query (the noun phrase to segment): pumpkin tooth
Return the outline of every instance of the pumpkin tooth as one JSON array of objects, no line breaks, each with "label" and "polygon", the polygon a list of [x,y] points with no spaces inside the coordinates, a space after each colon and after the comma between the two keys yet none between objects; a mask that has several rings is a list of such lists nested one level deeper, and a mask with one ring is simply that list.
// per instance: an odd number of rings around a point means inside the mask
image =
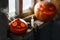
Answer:
[{"label": "pumpkin tooth", "polygon": [[21,26],[17,26],[17,28],[21,28]]}]

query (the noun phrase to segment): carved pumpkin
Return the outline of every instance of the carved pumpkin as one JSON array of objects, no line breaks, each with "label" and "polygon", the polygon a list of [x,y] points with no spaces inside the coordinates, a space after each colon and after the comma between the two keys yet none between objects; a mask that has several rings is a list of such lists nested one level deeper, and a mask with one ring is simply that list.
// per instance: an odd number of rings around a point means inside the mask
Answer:
[{"label": "carved pumpkin", "polygon": [[42,1],[41,1],[37,3],[34,8],[34,12],[37,19],[44,22],[47,22],[52,20],[56,13],[56,9],[55,5],[50,2]]},{"label": "carved pumpkin", "polygon": [[27,26],[28,26],[26,22],[22,19],[17,19],[13,20],[10,24],[10,31],[15,34],[22,34],[26,32],[27,30]]}]

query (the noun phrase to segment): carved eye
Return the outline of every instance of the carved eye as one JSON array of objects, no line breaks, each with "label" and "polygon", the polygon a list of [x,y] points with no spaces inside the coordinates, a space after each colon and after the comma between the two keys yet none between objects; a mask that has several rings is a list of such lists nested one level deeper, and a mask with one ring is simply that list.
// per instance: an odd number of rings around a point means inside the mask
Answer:
[{"label": "carved eye", "polygon": [[13,22],[12,25],[12,26],[16,27],[14,26],[17,26],[17,22]]},{"label": "carved eye", "polygon": [[53,11],[54,11],[54,8],[53,7],[49,7],[48,10]]},{"label": "carved eye", "polygon": [[22,21],[20,25],[22,26],[20,27],[25,27],[25,25]]}]

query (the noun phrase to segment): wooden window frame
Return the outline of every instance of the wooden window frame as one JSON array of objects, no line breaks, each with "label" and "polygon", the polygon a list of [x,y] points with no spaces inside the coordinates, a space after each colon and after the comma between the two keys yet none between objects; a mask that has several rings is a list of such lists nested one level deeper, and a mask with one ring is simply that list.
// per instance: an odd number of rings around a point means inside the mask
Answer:
[{"label": "wooden window frame", "polygon": [[[33,8],[32,7],[31,11],[24,13],[23,12],[23,8],[22,10],[23,6],[23,0],[19,0],[19,15],[15,17],[18,18],[23,18],[27,16],[32,15],[34,13],[33,9],[34,11],[34,7],[36,3],[36,0],[31,0],[34,1]],[[29,14],[29,12],[30,12],[30,13]]]}]

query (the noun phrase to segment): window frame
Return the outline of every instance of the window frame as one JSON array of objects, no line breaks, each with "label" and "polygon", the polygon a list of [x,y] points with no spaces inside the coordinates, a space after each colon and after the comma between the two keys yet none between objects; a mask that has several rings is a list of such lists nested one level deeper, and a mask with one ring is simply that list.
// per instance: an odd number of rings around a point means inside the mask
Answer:
[{"label": "window frame", "polygon": [[31,0],[35,3],[33,3],[33,7],[32,7],[31,11],[30,11],[23,13],[23,0],[19,0],[19,15],[16,16],[16,18],[23,18],[27,16],[32,15],[34,13],[33,9],[34,11],[34,7],[36,3],[36,0]]}]

